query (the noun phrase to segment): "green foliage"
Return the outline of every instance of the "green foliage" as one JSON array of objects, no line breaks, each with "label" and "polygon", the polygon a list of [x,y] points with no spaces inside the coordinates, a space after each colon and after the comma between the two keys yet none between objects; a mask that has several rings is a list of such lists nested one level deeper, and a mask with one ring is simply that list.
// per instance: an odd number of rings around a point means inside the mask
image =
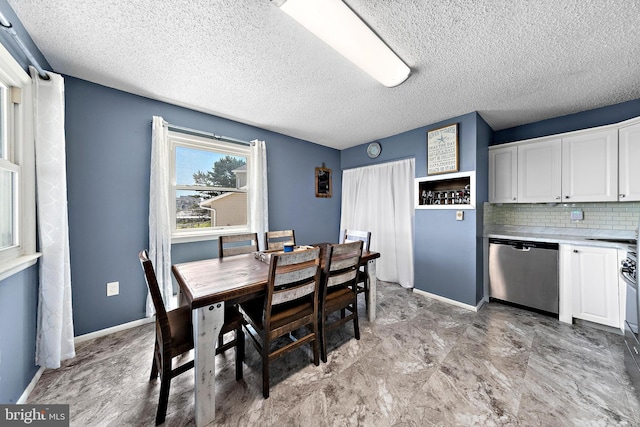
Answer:
[{"label": "green foliage", "polygon": [[[246,164],[245,160],[241,158],[237,158],[227,155],[214,163],[211,170],[205,172],[199,171],[193,174],[194,181],[197,185],[221,187],[236,188],[236,176],[232,171]],[[207,192],[208,197],[214,197],[223,193],[215,191]]]}]

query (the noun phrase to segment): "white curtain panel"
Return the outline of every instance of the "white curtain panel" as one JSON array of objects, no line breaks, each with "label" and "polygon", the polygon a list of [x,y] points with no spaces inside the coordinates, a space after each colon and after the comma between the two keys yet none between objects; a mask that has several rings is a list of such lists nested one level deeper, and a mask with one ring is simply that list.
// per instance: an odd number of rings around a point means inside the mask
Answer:
[{"label": "white curtain panel", "polygon": [[385,281],[396,282],[407,288],[413,287],[414,281],[413,258],[413,220],[414,214],[413,193],[415,173],[415,159],[412,158],[343,171],[342,187],[341,230],[350,229],[371,232],[371,250],[382,254],[376,264],[376,274],[378,279]]},{"label": "white curtain panel", "polygon": [[[168,138],[168,124],[162,118],[154,115],[152,123],[152,145],[151,156],[149,214],[149,258],[152,262],[166,309],[171,310],[177,305],[173,293],[173,288],[171,276],[171,230],[170,215],[171,203],[168,192],[170,182],[170,148]],[[151,317],[155,312],[151,296],[148,291],[146,305],[146,316]]]},{"label": "white curtain panel", "polygon": [[258,234],[258,243],[262,247],[264,234],[268,229],[268,196],[267,173],[266,146],[265,141],[255,140],[251,142],[251,161],[249,165],[249,188],[251,189],[250,198],[250,230]]},{"label": "white curtain panel", "polygon": [[48,72],[49,80],[42,80],[35,69],[30,67],[33,84],[34,117],[39,246],[42,256],[39,263],[40,275],[36,348],[36,365],[47,368],[59,368],[61,361],[75,356],[73,322],[68,227],[66,166],[65,151],[65,123],[64,80],[60,75]]}]

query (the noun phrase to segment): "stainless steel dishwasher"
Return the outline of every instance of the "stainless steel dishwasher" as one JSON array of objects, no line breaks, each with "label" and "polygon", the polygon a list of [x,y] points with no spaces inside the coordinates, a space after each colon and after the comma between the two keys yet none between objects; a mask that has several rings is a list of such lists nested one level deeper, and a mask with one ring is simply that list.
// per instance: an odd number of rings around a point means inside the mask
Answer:
[{"label": "stainless steel dishwasher", "polygon": [[500,239],[489,239],[489,289],[491,298],[555,314],[559,314],[559,276],[558,243],[553,243]]}]

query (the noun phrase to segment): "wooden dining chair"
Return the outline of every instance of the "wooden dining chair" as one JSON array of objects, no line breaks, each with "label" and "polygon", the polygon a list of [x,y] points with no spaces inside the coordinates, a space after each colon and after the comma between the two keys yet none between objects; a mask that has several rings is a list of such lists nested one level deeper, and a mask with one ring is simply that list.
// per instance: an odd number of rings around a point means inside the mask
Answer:
[{"label": "wooden dining chair", "polygon": [[294,230],[284,230],[280,231],[267,231],[265,234],[265,246],[264,246],[266,250],[282,250],[286,244],[290,244],[295,246],[295,235]]},{"label": "wooden dining chair", "polygon": [[[370,252],[371,232],[366,231],[352,230],[344,229],[339,243],[346,243],[356,241],[362,241],[363,245],[362,252]],[[369,282],[368,265],[366,264],[359,269],[357,284],[358,285],[357,292],[358,294],[363,293],[365,294],[365,305],[368,312],[369,308]]]},{"label": "wooden dining chair", "polygon": [[[323,270],[320,303],[320,331],[321,355],[323,362],[327,363],[327,332],[353,320],[355,339],[360,339],[357,304],[357,281],[363,244],[362,240],[348,243],[327,246]],[[341,317],[329,324],[329,315],[337,311],[341,311]],[[350,315],[344,315],[345,311],[350,311]]]},{"label": "wooden dining chair", "polygon": [[[318,300],[321,273],[320,262],[320,249],[316,248],[284,254],[273,254],[270,263],[266,297],[253,300],[240,304],[249,325],[246,329],[262,359],[263,394],[264,398],[269,398],[269,366],[272,361],[308,343],[312,346],[314,365],[319,365]],[[279,338],[298,329],[304,330],[306,334],[280,347],[271,345]]]},{"label": "wooden dining chair", "polygon": [[218,238],[218,255],[220,259],[224,257],[250,253],[258,251],[258,240],[257,233],[244,233],[246,234],[230,235],[223,235]]},{"label": "wooden dining chair", "polygon": [[[145,280],[150,291],[156,314],[156,335],[154,353],[150,377],[150,381],[155,380],[160,374],[161,382],[158,406],[156,416],[156,425],[162,424],[165,420],[171,379],[195,367],[193,359],[173,369],[173,359],[186,353],[194,348],[192,319],[192,312],[189,306],[183,305],[174,310],[166,311],[152,263],[149,259],[147,251],[143,250],[139,254],[139,260],[145,274]],[[243,376],[244,346],[243,317],[235,307],[225,308],[225,319],[220,333],[220,337],[235,330],[235,338],[215,350],[217,355],[231,348],[236,346],[236,379],[240,380]]]}]

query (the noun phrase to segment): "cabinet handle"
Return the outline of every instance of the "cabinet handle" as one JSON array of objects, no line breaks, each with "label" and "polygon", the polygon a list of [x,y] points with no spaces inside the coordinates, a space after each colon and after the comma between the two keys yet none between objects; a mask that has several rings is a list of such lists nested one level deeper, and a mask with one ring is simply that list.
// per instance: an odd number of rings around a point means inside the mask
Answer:
[{"label": "cabinet handle", "polygon": [[558,196],[554,199],[558,200],[561,199],[561,198],[562,197]]},{"label": "cabinet handle", "polygon": [[575,249],[574,248],[573,253],[579,253],[579,251]]},{"label": "cabinet handle", "polygon": [[567,195],[566,197],[565,195],[565,199],[569,199],[571,197]]},{"label": "cabinet handle", "polygon": [[518,199],[515,197],[513,197],[513,201],[516,201]]},{"label": "cabinet handle", "polygon": [[625,194],[619,194],[619,198],[624,198],[625,196]]}]

